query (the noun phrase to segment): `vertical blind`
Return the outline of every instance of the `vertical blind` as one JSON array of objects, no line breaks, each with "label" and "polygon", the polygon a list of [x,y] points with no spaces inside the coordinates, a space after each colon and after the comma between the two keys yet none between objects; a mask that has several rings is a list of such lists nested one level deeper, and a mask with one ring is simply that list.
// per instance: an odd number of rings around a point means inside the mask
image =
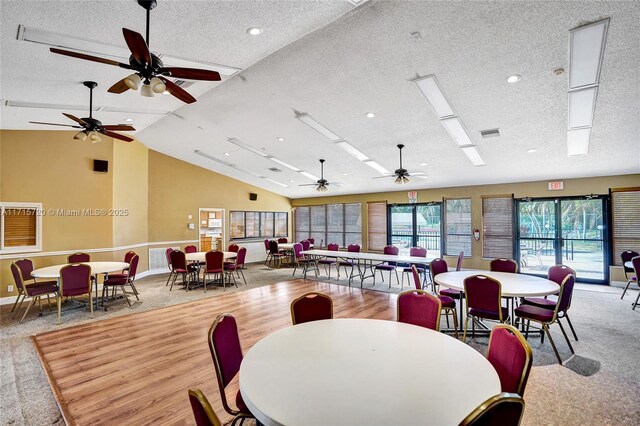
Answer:
[{"label": "vertical blind", "polygon": [[311,237],[315,239],[314,246],[317,247],[325,246],[330,243],[335,243],[342,247],[346,246],[353,243],[362,245],[361,216],[361,207],[360,203],[352,203],[350,204],[334,204],[303,207],[297,207],[295,210],[295,240],[300,241]]},{"label": "vertical blind", "polygon": [[382,251],[387,244],[387,202],[370,202],[367,204],[368,216],[368,251]]},{"label": "vertical blind", "polygon": [[446,255],[456,256],[462,251],[467,256],[472,255],[471,250],[471,232],[471,201],[468,197],[463,199],[445,199],[445,229],[444,242]]},{"label": "vertical blind", "polygon": [[510,259],[514,258],[513,253],[513,204],[514,206],[513,194],[506,196],[487,196],[482,198],[483,243],[483,258],[506,258]]},{"label": "vertical blind", "polygon": [[611,189],[612,217],[613,261],[614,265],[622,266],[621,255],[622,251],[632,250],[640,253],[640,188],[620,188],[618,189]]}]

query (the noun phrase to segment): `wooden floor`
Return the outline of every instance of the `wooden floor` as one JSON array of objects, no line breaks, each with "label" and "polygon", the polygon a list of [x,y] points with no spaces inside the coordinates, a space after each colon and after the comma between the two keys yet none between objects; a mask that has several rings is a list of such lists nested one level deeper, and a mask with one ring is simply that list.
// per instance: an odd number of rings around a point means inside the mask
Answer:
[{"label": "wooden floor", "polygon": [[[296,280],[168,307],[152,311],[129,315],[36,335],[33,340],[64,418],[69,425],[116,424],[120,425],[163,424],[195,424],[186,392],[190,388],[200,388],[209,399],[222,420],[228,420],[220,402],[215,373],[207,341],[208,329],[219,313],[231,312],[237,318],[244,354],[261,338],[277,330],[291,325],[290,301],[309,291],[321,291],[330,295],[334,301],[334,318],[358,318],[395,319],[396,295],[364,290],[314,281]],[[228,395],[233,395],[234,389],[229,389]]]}]

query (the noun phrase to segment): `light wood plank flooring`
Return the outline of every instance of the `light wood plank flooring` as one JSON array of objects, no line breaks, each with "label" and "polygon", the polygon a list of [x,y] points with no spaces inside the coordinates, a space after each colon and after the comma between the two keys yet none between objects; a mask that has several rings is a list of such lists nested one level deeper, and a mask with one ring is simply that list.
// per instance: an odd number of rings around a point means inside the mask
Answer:
[{"label": "light wood plank flooring", "polygon": [[[291,325],[290,304],[293,299],[309,291],[321,291],[330,295],[334,301],[334,318],[370,318],[395,320],[396,295],[353,288],[308,280],[293,280],[272,285],[168,307],[152,311],[123,316],[36,335],[33,340],[57,401],[68,425],[194,424],[187,393],[188,388],[200,388],[209,399],[218,415],[224,420],[228,419],[220,402],[215,374],[207,341],[207,331],[218,314],[225,312],[231,312],[237,319],[244,353],[261,338],[277,330]],[[237,386],[237,379],[232,389],[227,389],[232,402]]]}]

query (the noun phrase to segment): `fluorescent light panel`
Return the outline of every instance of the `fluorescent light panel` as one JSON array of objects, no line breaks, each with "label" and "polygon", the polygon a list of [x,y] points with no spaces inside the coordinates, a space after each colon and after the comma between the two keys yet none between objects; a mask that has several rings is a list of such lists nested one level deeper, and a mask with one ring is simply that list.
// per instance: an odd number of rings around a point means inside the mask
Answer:
[{"label": "fluorescent light panel", "polygon": [[302,170],[300,169],[274,157],[270,156],[272,157],[268,157],[271,161],[275,162],[296,172],[300,172]]},{"label": "fluorescent light panel", "polygon": [[200,156],[208,159],[223,165],[230,167],[234,167],[234,165],[232,164],[216,158],[199,150],[194,150],[194,153]]},{"label": "fluorescent light panel", "polygon": [[366,155],[350,144],[348,142],[344,141],[339,141],[341,142],[336,142],[337,147],[338,146],[354,157],[360,161],[365,161],[370,159],[366,156]]},{"label": "fluorescent light panel", "polygon": [[413,81],[425,97],[439,118],[449,117],[455,115],[453,110],[443,93],[434,75],[427,76]]},{"label": "fluorescent light panel", "polygon": [[461,147],[461,149],[471,162],[475,166],[482,166],[486,165],[486,163],[476,146],[464,146],[466,147]]},{"label": "fluorescent light panel", "polygon": [[229,138],[228,141],[229,142],[242,148],[256,154],[266,158],[271,156],[269,154],[264,151],[260,150],[249,145],[237,139],[233,138]]},{"label": "fluorescent light panel", "polygon": [[569,49],[570,53],[569,74],[569,90],[573,89],[598,84],[608,27],[609,19],[605,19],[594,23],[570,30],[570,44]]},{"label": "fluorescent light panel", "polygon": [[[130,54],[130,51],[124,47],[116,46],[59,33],[52,32],[35,28],[19,25],[17,39],[42,44],[101,56],[105,56],[128,63]],[[242,70],[237,68],[188,59],[180,57],[160,54],[153,52],[162,59],[166,66],[190,67],[203,68],[214,71],[216,71],[225,76],[231,76]]]},{"label": "fluorescent light panel", "polygon": [[[71,110],[88,111],[89,109],[88,105],[70,105],[54,104],[31,102],[19,101],[5,100],[3,105],[10,107],[27,108],[46,109],[67,110]],[[98,111],[100,107],[94,106],[92,111]]]},{"label": "fluorescent light panel", "polygon": [[592,126],[594,112],[597,93],[597,86],[569,92],[568,97],[568,106],[569,110],[568,119],[568,128],[573,129]]},{"label": "fluorescent light panel", "polygon": [[327,138],[335,142],[343,140],[342,138],[331,131],[316,121],[310,116],[307,114],[297,114],[296,118]]},{"label": "fluorescent light panel", "polygon": [[460,147],[473,144],[467,132],[462,123],[458,117],[451,117],[440,121],[452,138]]},{"label": "fluorescent light panel", "polygon": [[570,130],[567,133],[567,155],[572,156],[587,155],[589,146],[591,128],[585,128],[584,129]]},{"label": "fluorescent light panel", "polygon": [[385,174],[389,174],[391,173],[382,166],[376,162],[372,160],[368,160],[363,163],[384,175]]}]

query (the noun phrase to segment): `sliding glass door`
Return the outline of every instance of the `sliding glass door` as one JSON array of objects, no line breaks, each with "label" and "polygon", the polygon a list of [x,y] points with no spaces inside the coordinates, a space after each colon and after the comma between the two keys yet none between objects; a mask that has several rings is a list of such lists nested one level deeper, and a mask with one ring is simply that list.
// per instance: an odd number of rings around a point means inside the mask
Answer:
[{"label": "sliding glass door", "polygon": [[440,257],[441,225],[441,203],[428,203],[422,204],[390,205],[388,217],[389,230],[388,235],[388,243],[392,244],[400,248],[400,254],[404,254],[408,255],[411,247],[418,246],[428,249],[428,257]]}]

